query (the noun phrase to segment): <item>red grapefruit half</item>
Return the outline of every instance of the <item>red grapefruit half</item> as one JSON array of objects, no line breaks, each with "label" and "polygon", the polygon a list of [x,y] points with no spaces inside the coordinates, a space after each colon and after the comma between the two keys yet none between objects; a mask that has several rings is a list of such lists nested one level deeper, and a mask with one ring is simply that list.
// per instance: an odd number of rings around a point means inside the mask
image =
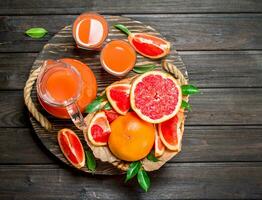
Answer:
[{"label": "red grapefruit half", "polygon": [[89,141],[94,145],[97,146],[102,146],[107,145],[107,144],[111,130],[107,117],[104,111],[99,111],[99,112],[95,114],[95,115],[92,119],[88,128],[88,133],[87,131]]},{"label": "red grapefruit half", "polygon": [[79,139],[77,135],[71,130],[66,128],[59,130],[57,137],[60,148],[64,155],[71,164],[77,168],[80,168],[84,166],[85,164],[85,159],[84,150],[82,144]]},{"label": "red grapefruit half", "polygon": [[106,88],[106,92],[107,98],[111,105],[118,114],[124,115],[127,113],[130,108],[130,88],[131,88],[130,84],[122,83],[118,83],[120,84],[113,84],[109,86]]},{"label": "red grapefruit half", "polygon": [[139,117],[148,122],[153,123],[160,123],[168,120],[176,115],[180,108],[182,100],[182,94],[181,89],[175,78],[169,74],[159,71],[151,71],[143,74],[136,78],[133,82],[131,87],[130,96],[130,101],[132,109],[136,112]]}]

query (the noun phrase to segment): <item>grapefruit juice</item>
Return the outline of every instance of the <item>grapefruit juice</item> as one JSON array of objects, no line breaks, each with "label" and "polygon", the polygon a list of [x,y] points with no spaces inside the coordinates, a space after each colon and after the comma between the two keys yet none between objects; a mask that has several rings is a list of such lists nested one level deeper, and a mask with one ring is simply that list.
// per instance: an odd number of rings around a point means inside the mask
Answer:
[{"label": "grapefruit juice", "polygon": [[101,64],[106,71],[114,75],[119,76],[123,76],[127,74],[134,66],[136,61],[136,54],[133,48],[126,42],[122,40],[114,40],[106,44],[106,45],[101,52],[101,54],[100,58]]},{"label": "grapefruit juice", "polygon": [[[44,64],[43,68],[47,68],[39,75],[40,77],[37,84],[38,90],[38,98],[43,108],[48,112],[54,116],[60,118],[65,118],[69,119],[70,117],[65,106],[58,106],[56,104],[65,105],[75,99],[81,113],[83,112],[88,104],[95,99],[97,91],[97,84],[96,79],[92,71],[88,66],[83,63],[79,61],[74,59],[65,58],[57,61],[49,60]],[[71,67],[63,67],[65,64]]]},{"label": "grapefruit juice", "polygon": [[57,66],[56,69],[53,70],[46,73],[42,80],[41,88],[42,90],[46,90],[45,97],[49,99],[49,101],[58,102],[65,104],[71,99],[77,96],[77,95],[79,80],[74,73],[72,73],[70,69]]},{"label": "grapefruit juice", "polygon": [[73,36],[76,42],[77,46],[81,48],[93,50],[98,49],[101,47],[108,34],[108,25],[104,17],[96,13],[83,13],[76,19],[73,25]]}]

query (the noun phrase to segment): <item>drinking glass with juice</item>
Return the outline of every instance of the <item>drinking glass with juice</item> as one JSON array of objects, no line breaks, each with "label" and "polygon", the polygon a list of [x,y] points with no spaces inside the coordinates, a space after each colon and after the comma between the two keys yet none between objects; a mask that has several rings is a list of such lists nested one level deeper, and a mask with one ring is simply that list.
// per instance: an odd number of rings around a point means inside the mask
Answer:
[{"label": "drinking glass with juice", "polygon": [[73,36],[78,47],[81,48],[91,50],[99,50],[102,45],[108,34],[108,26],[107,22],[104,17],[96,13],[95,13],[89,12],[91,13],[84,13],[77,17],[77,18],[74,22],[72,30]]},{"label": "drinking glass with juice", "polygon": [[[54,116],[62,118],[66,118],[70,117],[76,126],[81,130],[85,126],[82,114],[81,115],[82,108],[78,107],[81,105],[81,101],[85,100],[88,98],[93,99],[96,95],[96,87],[92,89],[94,94],[88,97],[83,93],[83,87],[86,87],[86,83],[83,81],[82,76],[83,72],[80,73],[74,66],[68,63],[65,58],[65,61],[61,60],[56,61],[50,60],[45,61],[43,65],[37,80],[37,92],[39,100],[44,109]],[[94,83],[96,86],[96,81]]]},{"label": "drinking glass with juice", "polygon": [[136,53],[132,46],[128,43],[122,40],[112,40],[112,41],[106,44],[102,50],[100,56],[100,61],[103,68],[109,73],[113,75],[121,77],[125,75],[131,70],[132,70],[136,62]]}]

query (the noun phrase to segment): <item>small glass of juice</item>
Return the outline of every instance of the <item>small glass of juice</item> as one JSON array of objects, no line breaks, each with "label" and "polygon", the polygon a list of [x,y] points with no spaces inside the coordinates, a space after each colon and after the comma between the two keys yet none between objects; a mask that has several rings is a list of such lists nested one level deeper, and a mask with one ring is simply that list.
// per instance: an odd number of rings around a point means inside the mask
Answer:
[{"label": "small glass of juice", "polygon": [[37,79],[37,91],[38,97],[42,106],[47,105],[51,107],[55,107],[66,108],[69,115],[78,129],[83,129],[85,125],[83,117],[76,102],[81,94],[82,84],[82,79],[78,71],[72,66],[67,63],[60,61],[54,61],[50,62],[46,61],[43,66]]},{"label": "small glass of juice", "polygon": [[78,18],[74,21],[73,28],[73,36],[78,47],[81,48],[89,50],[99,50],[106,38],[108,34],[108,26],[107,22],[104,17],[96,13],[84,13],[77,17]]},{"label": "small glass of juice", "polygon": [[122,40],[112,40],[111,42],[107,43],[101,51],[100,60],[102,67],[109,73],[113,75],[121,77],[126,75],[130,70],[132,70],[136,62],[136,53],[132,46],[128,43]]}]

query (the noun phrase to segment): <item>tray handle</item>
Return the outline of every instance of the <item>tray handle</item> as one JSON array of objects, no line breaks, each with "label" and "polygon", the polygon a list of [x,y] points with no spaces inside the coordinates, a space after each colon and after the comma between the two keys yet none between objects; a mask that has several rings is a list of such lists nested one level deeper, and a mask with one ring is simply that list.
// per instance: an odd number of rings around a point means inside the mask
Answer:
[{"label": "tray handle", "polygon": [[44,128],[48,131],[49,131],[52,129],[52,125],[51,124],[46,117],[41,114],[37,109],[32,100],[31,96],[31,92],[34,84],[40,72],[41,67],[38,68],[31,72],[24,88],[24,100],[27,107],[29,111],[33,116],[41,125]]}]

